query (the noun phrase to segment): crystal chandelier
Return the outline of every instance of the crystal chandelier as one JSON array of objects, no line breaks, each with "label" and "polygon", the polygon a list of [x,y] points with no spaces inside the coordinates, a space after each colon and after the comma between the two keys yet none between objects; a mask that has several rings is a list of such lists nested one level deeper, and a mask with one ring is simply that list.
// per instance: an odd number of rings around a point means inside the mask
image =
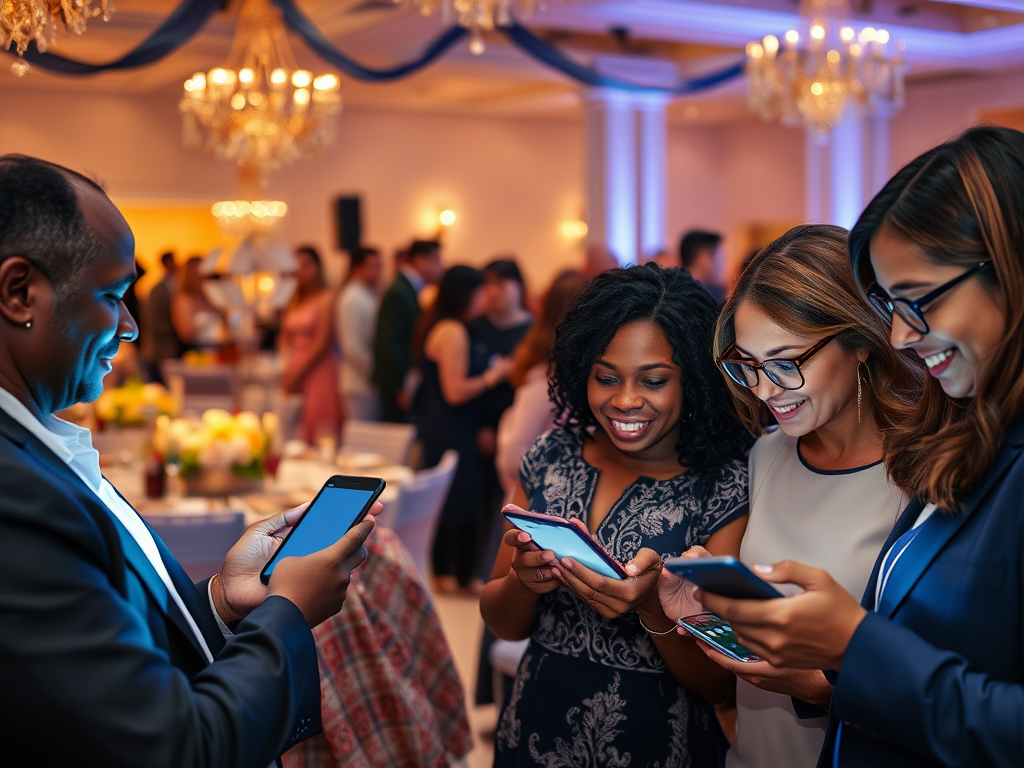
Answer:
[{"label": "crystal chandelier", "polygon": [[894,41],[890,55],[890,36],[887,30],[865,26],[859,33],[846,23],[846,0],[801,0],[801,28],[787,31],[782,41],[771,35],[747,45],[748,103],[751,109],[765,120],[776,119],[788,126],[806,125],[821,136],[842,120],[848,108],[856,109],[861,114],[873,114],[881,107],[894,112],[903,106],[904,94],[903,41]]},{"label": "crystal chandelier", "polygon": [[544,5],[542,0],[413,0],[422,15],[427,16],[440,12],[444,22],[449,23],[454,17],[460,26],[468,29],[472,32],[468,50],[479,56],[485,49],[483,31],[491,31],[500,26],[510,26],[512,22],[512,11],[515,7],[517,17],[524,18],[528,17],[536,7]]},{"label": "crystal chandelier", "polygon": [[112,0],[0,0],[0,45],[9,50],[13,44],[19,57],[11,66],[11,73],[20,77],[28,71],[29,65],[22,57],[33,40],[39,52],[44,53],[50,43],[55,41],[58,30],[67,35],[79,35],[85,32],[88,20],[101,15],[104,21],[108,21],[114,10]]},{"label": "crystal chandelier", "polygon": [[332,74],[314,75],[296,65],[279,12],[268,0],[247,0],[240,12],[238,27],[227,66],[197,73],[184,84],[185,93],[178,107],[184,117],[185,144],[237,162],[242,169],[262,177],[269,171],[300,158],[308,158],[320,152],[334,139],[335,117],[341,110],[340,79]]}]

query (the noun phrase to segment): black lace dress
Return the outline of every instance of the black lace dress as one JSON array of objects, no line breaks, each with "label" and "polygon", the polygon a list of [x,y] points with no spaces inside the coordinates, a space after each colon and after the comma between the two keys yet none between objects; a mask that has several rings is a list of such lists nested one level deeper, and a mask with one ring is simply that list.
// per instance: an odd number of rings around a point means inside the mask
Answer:
[{"label": "black lace dress", "polygon": [[[723,757],[713,711],[701,698],[675,682],[634,612],[607,621],[564,587],[541,597],[530,643],[500,717],[496,740],[495,767],[516,766],[638,768],[701,768],[721,765]],[[641,477],[627,488],[596,530],[595,538],[620,562],[628,561],[643,547],[651,548],[665,558],[678,555],[692,546],[705,543],[712,533],[747,513],[747,462],[734,462],[712,476],[688,470],[667,481]],[[522,462],[521,479],[532,510],[586,522],[600,471],[584,461],[580,432],[556,429],[538,439]]]}]

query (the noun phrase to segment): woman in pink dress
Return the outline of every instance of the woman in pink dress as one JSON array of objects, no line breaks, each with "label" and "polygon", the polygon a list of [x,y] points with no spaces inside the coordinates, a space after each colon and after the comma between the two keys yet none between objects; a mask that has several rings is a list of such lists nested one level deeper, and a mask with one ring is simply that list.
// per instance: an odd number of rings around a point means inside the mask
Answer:
[{"label": "woman in pink dress", "polygon": [[301,393],[303,397],[300,437],[313,446],[319,437],[330,437],[337,441],[343,420],[343,413],[337,385],[337,366],[332,350],[334,296],[326,284],[318,251],[311,247],[301,247],[296,252],[299,265],[295,273],[297,284],[296,292],[282,317],[279,345],[279,350],[286,361],[282,384],[286,393]]}]

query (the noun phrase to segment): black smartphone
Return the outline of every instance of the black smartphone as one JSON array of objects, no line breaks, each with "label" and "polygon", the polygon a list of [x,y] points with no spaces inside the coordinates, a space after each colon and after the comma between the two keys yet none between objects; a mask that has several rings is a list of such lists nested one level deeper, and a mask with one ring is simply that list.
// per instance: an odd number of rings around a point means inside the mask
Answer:
[{"label": "black smartphone", "polygon": [[324,549],[335,543],[352,527],[362,520],[385,488],[385,481],[380,478],[356,477],[337,475],[328,480],[310,503],[303,517],[295,525],[260,574],[261,583],[267,584],[274,569],[280,560],[287,557],[302,557]]},{"label": "black smartphone", "polygon": [[731,627],[728,623],[712,613],[704,613],[678,619],[677,623],[697,638],[711,645],[724,654],[729,657],[742,662],[751,662],[763,660],[747,648],[739,643]]},{"label": "black smartphone", "polygon": [[784,597],[776,588],[756,575],[745,565],[732,556],[693,558],[680,557],[667,559],[664,565],[670,572],[680,575],[708,592],[736,599],[768,599]]}]

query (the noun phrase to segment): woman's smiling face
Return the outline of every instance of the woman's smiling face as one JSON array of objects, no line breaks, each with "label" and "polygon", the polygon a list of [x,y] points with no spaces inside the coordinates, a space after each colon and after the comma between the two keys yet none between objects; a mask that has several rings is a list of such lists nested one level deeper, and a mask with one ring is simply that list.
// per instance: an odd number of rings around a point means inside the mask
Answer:
[{"label": "woman's smiling face", "polygon": [[[805,383],[799,389],[786,390],[769,380],[762,371],[758,371],[758,384],[750,391],[769,406],[782,431],[795,438],[806,435],[838,418],[851,415],[856,419],[858,363],[867,360],[867,351],[850,352],[834,340],[824,346],[799,368]],[[811,337],[796,334],[777,324],[761,309],[749,301],[742,301],[737,308],[734,320],[736,349],[740,356],[761,363],[768,359],[792,359],[800,356],[828,334]]]},{"label": "woman's smiling face", "polygon": [[[922,334],[910,327],[897,315],[893,316],[891,340],[897,349],[911,349],[922,358],[931,376],[937,379],[945,393],[954,398],[973,397],[995,349],[1005,334],[1006,316],[999,294],[986,286],[980,274],[972,276],[949,290],[923,309],[929,332]],[[966,267],[935,264],[918,245],[883,226],[870,241],[870,257],[877,284],[892,297],[917,299],[965,272]]]},{"label": "woman's smiling face", "polygon": [[607,347],[592,364],[588,385],[588,403],[600,427],[605,432],[615,448],[636,458],[661,460],[676,455],[683,407],[682,369],[673,360],[673,349],[662,330],[652,321],[636,321],[621,326]]}]

